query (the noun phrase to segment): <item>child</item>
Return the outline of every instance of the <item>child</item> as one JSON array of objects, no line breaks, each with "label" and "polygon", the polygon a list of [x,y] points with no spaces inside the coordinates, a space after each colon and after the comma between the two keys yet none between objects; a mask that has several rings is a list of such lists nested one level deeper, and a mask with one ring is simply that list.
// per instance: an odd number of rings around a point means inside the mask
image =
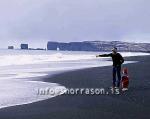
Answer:
[{"label": "child", "polygon": [[122,91],[124,91],[128,90],[129,81],[128,70],[127,68],[123,68],[123,73],[122,77],[121,84]]}]

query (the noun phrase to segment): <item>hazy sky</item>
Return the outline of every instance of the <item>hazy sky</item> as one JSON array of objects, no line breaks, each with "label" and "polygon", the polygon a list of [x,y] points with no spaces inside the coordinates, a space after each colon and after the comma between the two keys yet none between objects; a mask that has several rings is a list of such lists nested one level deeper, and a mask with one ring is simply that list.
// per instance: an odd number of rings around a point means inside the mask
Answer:
[{"label": "hazy sky", "polygon": [[57,41],[68,42],[72,41],[95,40],[105,40],[109,41],[114,40],[124,41],[145,42],[150,42],[150,0],[0,0],[0,47],[7,47],[7,45],[12,45],[19,46],[20,43],[29,43],[31,47],[42,47],[46,46],[47,41]]}]

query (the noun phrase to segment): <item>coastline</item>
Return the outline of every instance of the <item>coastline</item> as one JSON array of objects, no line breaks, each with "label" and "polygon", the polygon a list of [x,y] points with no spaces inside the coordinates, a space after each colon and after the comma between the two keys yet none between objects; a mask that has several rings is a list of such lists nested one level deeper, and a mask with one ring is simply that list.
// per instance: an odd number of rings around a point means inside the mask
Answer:
[{"label": "coastline", "polygon": [[[128,64],[122,65],[129,68],[130,82],[129,91],[123,94],[117,95],[102,95],[98,96],[94,95],[95,96],[87,95],[63,95],[59,96],[46,100],[30,104],[11,107],[5,108],[0,110],[0,118],[7,119],[11,118],[16,119],[20,119],[20,118],[24,119],[28,118],[33,119],[61,119],[71,118],[78,119],[89,119],[93,118],[96,119],[101,118],[106,119],[110,118],[115,119],[135,118],[139,119],[144,118],[150,118],[149,112],[150,108],[150,102],[149,104],[150,97],[147,97],[150,91],[150,87],[149,89],[150,83],[149,78],[150,76],[149,71],[150,61],[150,56],[138,56],[134,57],[129,57],[124,59],[134,61],[140,61],[132,64]],[[83,69],[79,70],[65,72],[63,73],[47,76],[41,79],[46,82],[57,83],[64,86],[68,88],[95,88],[100,87],[107,88],[111,86],[111,73],[112,69],[111,66],[107,66],[103,67],[100,67]]]}]

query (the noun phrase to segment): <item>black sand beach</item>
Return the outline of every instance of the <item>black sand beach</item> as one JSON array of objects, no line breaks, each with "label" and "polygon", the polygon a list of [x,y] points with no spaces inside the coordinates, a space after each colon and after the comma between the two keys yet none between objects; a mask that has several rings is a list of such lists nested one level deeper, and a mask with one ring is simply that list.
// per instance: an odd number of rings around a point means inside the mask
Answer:
[{"label": "black sand beach", "polygon": [[[119,95],[63,95],[46,100],[30,104],[18,106],[11,107],[0,109],[0,119],[149,119],[150,117],[150,79],[150,75],[149,71],[150,67],[150,56],[140,56],[136,57],[132,57],[126,58],[126,60],[135,61],[139,61],[138,63],[128,64],[122,66],[128,67],[129,71],[130,79],[130,86],[128,91]],[[104,88],[108,89],[111,85],[111,81],[112,77],[111,76],[112,69],[111,65],[106,67],[102,67],[79,70],[67,72],[51,76],[48,76],[43,79],[44,81],[49,82],[58,83],[68,88]]]}]

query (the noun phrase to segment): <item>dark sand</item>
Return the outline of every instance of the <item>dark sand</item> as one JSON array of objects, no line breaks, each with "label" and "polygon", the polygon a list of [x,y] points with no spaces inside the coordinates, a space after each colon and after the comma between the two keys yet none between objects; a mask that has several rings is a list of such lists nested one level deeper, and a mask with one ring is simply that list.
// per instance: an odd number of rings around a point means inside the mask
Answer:
[{"label": "dark sand", "polygon": [[[123,65],[129,68],[130,78],[130,87],[128,91],[119,95],[63,95],[56,97],[43,101],[25,105],[11,107],[0,109],[0,119],[150,119],[150,61],[150,56],[144,56],[140,57],[134,57],[126,58],[127,60],[140,61],[137,63]],[[107,88],[111,86],[111,81],[112,77],[111,76],[112,69],[111,65],[106,67],[96,68],[92,68],[81,70],[67,72],[44,78],[44,81],[58,83],[67,87],[68,88]]]}]

